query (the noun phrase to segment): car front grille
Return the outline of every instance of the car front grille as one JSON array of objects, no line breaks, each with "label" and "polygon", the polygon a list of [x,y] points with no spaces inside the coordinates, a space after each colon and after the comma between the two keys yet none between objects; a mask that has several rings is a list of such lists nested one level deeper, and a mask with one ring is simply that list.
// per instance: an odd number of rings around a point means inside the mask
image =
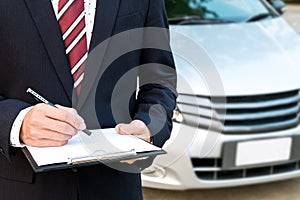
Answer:
[{"label": "car front grille", "polygon": [[296,90],[287,92],[262,95],[244,96],[216,97],[211,98],[202,96],[185,94],[179,94],[177,105],[184,118],[184,123],[195,126],[219,131],[225,134],[237,134],[258,133],[282,130],[295,127],[299,124],[300,115],[299,114],[299,105],[300,97],[299,90]]},{"label": "car front grille", "polygon": [[221,167],[222,163],[222,159],[216,159],[212,158],[212,159],[207,158],[203,159],[195,158],[191,159],[193,165],[194,171],[197,177],[202,180],[212,181],[225,180],[239,179],[255,177],[272,175],[290,172],[296,171],[300,171],[300,161],[296,161],[280,164],[269,166],[259,167],[253,168],[249,168],[230,170],[223,170]]}]

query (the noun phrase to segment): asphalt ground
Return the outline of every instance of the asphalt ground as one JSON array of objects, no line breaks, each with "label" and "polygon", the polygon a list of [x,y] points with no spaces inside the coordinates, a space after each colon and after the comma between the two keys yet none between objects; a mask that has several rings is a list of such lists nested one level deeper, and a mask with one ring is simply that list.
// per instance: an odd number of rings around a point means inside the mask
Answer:
[{"label": "asphalt ground", "polygon": [[[175,191],[171,191],[143,188],[144,196],[144,200],[210,200],[300,200],[300,178],[298,179],[292,179],[284,181],[246,186],[220,189],[202,190]],[[298,4],[291,4],[287,5],[285,14],[283,15],[286,20],[300,33],[300,3]]]}]

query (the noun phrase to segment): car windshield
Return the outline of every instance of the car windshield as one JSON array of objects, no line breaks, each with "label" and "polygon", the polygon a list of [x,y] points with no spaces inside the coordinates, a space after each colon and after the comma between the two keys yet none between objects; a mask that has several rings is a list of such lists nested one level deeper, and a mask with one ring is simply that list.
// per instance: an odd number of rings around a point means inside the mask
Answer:
[{"label": "car windshield", "polygon": [[202,24],[217,23],[240,22],[244,22],[255,21],[274,16],[270,9],[260,0],[165,0],[166,7],[168,16],[171,24]]}]

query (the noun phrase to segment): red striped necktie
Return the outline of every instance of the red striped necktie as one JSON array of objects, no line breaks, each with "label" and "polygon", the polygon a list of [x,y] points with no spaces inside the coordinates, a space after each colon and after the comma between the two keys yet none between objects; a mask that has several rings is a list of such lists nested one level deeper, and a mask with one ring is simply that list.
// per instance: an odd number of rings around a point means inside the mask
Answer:
[{"label": "red striped necktie", "polygon": [[87,56],[87,43],[85,21],[84,0],[60,0],[58,7],[58,20],[61,30],[66,50],[66,54],[68,55],[69,62],[74,82],[74,87],[76,90],[77,96],[79,96],[81,88],[81,84],[84,76],[84,72]]}]

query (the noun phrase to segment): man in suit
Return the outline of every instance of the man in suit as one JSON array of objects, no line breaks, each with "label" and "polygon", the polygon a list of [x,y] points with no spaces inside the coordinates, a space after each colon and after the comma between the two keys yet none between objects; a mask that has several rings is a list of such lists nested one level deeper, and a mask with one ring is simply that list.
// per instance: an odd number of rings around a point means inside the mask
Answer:
[{"label": "man in suit", "polygon": [[[34,173],[31,167],[20,148],[24,144],[41,147],[46,146],[58,146],[66,144],[80,130],[86,128],[97,128],[96,124],[90,124],[86,119],[87,114],[84,108],[79,111],[80,115],[72,108],[72,92],[79,96],[85,91],[80,91],[81,83],[88,66],[83,65],[86,55],[108,38],[118,33],[136,28],[149,27],[168,28],[163,0],[93,0],[85,1],[83,6],[83,0],[0,0],[0,7],[0,181],[0,199],[69,199],[142,199],[140,173],[129,173],[116,170],[100,164],[92,166],[41,173]],[[172,55],[167,51],[161,51],[154,49],[141,49],[122,56],[110,65],[97,84],[95,94],[95,107],[97,119],[100,128],[115,127],[120,134],[133,134],[147,141],[151,141],[158,146],[162,146],[169,137],[172,126],[171,118],[175,103],[175,96],[174,92],[176,77]],[[127,108],[132,118],[131,122],[127,118],[122,121],[122,116],[115,120],[111,105],[113,87],[124,74],[136,66],[149,63],[160,63],[173,69],[173,74],[159,69],[151,70],[160,80],[171,80],[172,89],[159,84],[149,83],[140,86],[137,98],[131,98],[128,105],[117,105],[116,110]],[[58,104],[59,109],[43,104],[38,104],[25,92],[29,86],[40,92],[48,99]],[[72,10],[74,21],[69,21],[66,15],[70,7],[75,8],[83,7],[76,16]],[[149,126],[152,119],[165,122],[160,131],[154,131],[153,126]],[[154,105],[159,105],[164,110],[157,109],[152,117],[150,110]],[[129,166],[145,167],[145,164],[138,161]],[[160,42],[168,46],[168,36]],[[134,78],[129,83],[137,82]],[[80,45],[79,50],[73,50]]]}]

